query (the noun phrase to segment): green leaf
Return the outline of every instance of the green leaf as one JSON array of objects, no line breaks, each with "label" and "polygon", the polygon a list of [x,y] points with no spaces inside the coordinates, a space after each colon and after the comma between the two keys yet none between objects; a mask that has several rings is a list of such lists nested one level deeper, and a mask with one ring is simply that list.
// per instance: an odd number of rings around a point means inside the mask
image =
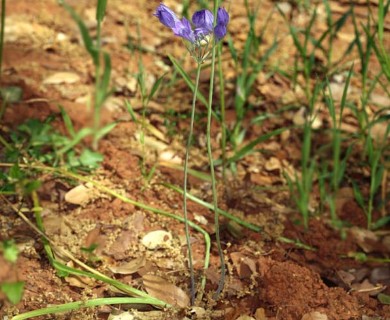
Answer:
[{"label": "green leaf", "polygon": [[99,129],[96,133],[96,140],[98,141],[106,135],[111,131],[114,129],[117,124],[116,122],[113,122]]},{"label": "green leaf", "polygon": [[41,181],[35,180],[31,180],[33,181],[29,181],[24,185],[23,192],[27,195],[31,194],[34,191],[38,189],[41,185],[42,184]]},{"label": "green leaf", "polygon": [[364,209],[365,207],[364,199],[363,195],[360,190],[359,186],[354,182],[352,182],[353,186],[354,195],[357,202],[360,207]]},{"label": "green leaf", "polygon": [[0,288],[4,293],[7,297],[11,303],[16,304],[21,300],[23,292],[24,287],[24,283],[23,281],[19,281],[17,282],[7,282],[0,284]]},{"label": "green leaf", "polygon": [[75,146],[84,138],[89,135],[93,133],[93,130],[90,128],[84,128],[77,132],[77,133],[70,142],[65,145],[64,147],[57,151],[57,154],[60,155],[65,153],[71,149]]},{"label": "green leaf", "polygon": [[132,119],[132,120],[134,123],[138,123],[137,117],[133,108],[132,107],[132,106],[129,100],[127,98],[125,101],[125,106]]},{"label": "green leaf", "polygon": [[72,138],[75,136],[75,132],[73,124],[71,119],[62,105],[59,105],[60,111],[66,128],[69,134]]},{"label": "green leaf", "polygon": [[85,149],[82,153],[79,159],[81,165],[90,169],[94,169],[98,167],[101,162],[103,161],[103,157],[100,153],[94,152],[88,149]]},{"label": "green leaf", "polygon": [[164,74],[155,81],[151,89],[150,93],[148,97],[148,101],[151,100],[159,88],[166,74]]},{"label": "green leaf", "polygon": [[[169,58],[173,64],[176,69],[183,78],[193,93],[195,89],[195,86],[191,79],[187,73],[173,57],[169,55]],[[197,98],[207,107],[208,107],[208,103],[206,99],[198,89]]]},{"label": "green leaf", "polygon": [[234,46],[233,41],[231,36],[229,34],[228,41],[228,46],[231,56],[235,63],[236,66],[238,63],[238,56],[237,51]]},{"label": "green leaf", "polygon": [[17,259],[19,251],[16,245],[15,244],[14,240],[6,240],[2,242],[3,256],[7,262],[8,261],[12,263],[15,263]]},{"label": "green leaf", "polygon": [[22,88],[21,87],[13,86],[9,86],[5,87],[1,87],[0,90],[0,97],[4,100],[9,103],[16,103],[22,100],[23,92]]},{"label": "green leaf", "polygon": [[102,21],[105,15],[106,8],[107,4],[107,0],[98,0],[96,14],[96,20],[98,21]]},{"label": "green leaf", "polygon": [[386,295],[386,294],[381,293],[379,294],[378,295],[378,300],[383,304],[385,304],[390,305],[390,295]]},{"label": "green leaf", "polygon": [[[285,131],[289,129],[289,128],[285,127],[287,128],[280,128],[268,133],[261,136],[250,142],[239,150],[238,151],[238,152],[228,159],[227,160],[227,164],[229,164],[233,162],[235,162],[241,159],[252,152],[256,145],[267,140],[273,136],[278,135]],[[216,161],[215,164],[219,164],[219,161]]]},{"label": "green leaf", "polygon": [[86,49],[92,58],[93,60],[95,65],[98,65],[99,54],[96,48],[90,35],[87,27],[79,15],[75,12],[73,8],[66,3],[65,1],[61,1],[61,2],[64,7],[69,13],[78,26]]},{"label": "green leaf", "polygon": [[374,223],[373,222],[372,229],[374,230],[379,229],[385,226],[390,223],[390,216],[385,216],[379,219]]},{"label": "green leaf", "polygon": [[21,171],[19,166],[20,165],[16,164],[12,166],[9,171],[9,178],[11,178],[11,180],[15,180],[17,181],[23,178],[24,178],[25,175],[24,175],[23,171]]},{"label": "green leaf", "polygon": [[99,245],[95,243],[92,244],[88,247],[81,247],[81,250],[84,252],[89,253],[93,253],[93,252]]},{"label": "green leaf", "polygon": [[109,54],[105,52],[104,53],[103,55],[104,59],[104,71],[100,88],[102,96],[103,96],[99,102],[99,105],[104,102],[104,101],[107,97],[109,90],[108,91],[111,73],[111,59]]}]

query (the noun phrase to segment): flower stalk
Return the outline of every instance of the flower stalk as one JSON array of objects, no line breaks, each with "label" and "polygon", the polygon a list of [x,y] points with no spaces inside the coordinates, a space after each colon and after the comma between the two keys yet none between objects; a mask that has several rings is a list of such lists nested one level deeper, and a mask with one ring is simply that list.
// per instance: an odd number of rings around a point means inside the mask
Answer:
[{"label": "flower stalk", "polygon": [[196,103],[200,74],[202,65],[211,54],[212,58],[208,108],[207,113],[207,149],[212,180],[213,206],[217,244],[219,254],[221,262],[221,276],[217,290],[214,297],[217,298],[223,290],[225,277],[225,266],[223,253],[221,245],[219,227],[219,216],[215,175],[211,144],[211,122],[215,67],[216,49],[217,43],[227,34],[227,25],[229,21],[229,16],[227,12],[224,8],[218,8],[215,1],[214,15],[211,11],[205,9],[195,12],[192,17],[192,24],[184,17],[180,20],[173,11],[162,3],[158,7],[154,15],[159,19],[162,24],[170,28],[175,35],[182,38],[188,51],[197,63],[197,69],[193,99],[192,104],[190,129],[187,142],[184,169],[183,204],[183,211],[185,223],[185,231],[188,250],[188,262],[190,271],[191,283],[191,303],[194,304],[196,290],[189,230],[189,224],[187,206],[187,196],[189,151],[191,146],[195,113]]}]

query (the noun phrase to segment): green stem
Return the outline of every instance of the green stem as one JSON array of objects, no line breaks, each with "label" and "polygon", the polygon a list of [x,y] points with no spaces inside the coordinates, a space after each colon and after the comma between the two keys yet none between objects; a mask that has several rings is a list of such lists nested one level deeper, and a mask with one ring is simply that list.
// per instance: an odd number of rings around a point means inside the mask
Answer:
[{"label": "green stem", "polygon": [[153,299],[141,298],[117,297],[112,298],[101,298],[93,299],[85,301],[80,301],[68,303],[63,304],[40,309],[28,312],[14,316],[11,320],[22,320],[40,316],[50,314],[72,311],[77,310],[82,308],[93,307],[104,305],[123,304],[152,304]]},{"label": "green stem", "polygon": [[93,120],[93,149],[97,151],[98,145],[98,132],[100,125],[100,111],[102,102],[101,97],[99,92],[100,88],[100,61],[101,39],[101,20],[97,18],[97,22],[96,45],[96,50],[98,54],[95,64],[95,97],[94,101]]},{"label": "green stem", "polygon": [[221,121],[222,137],[221,137],[222,159],[222,172],[223,180],[226,184],[226,125],[225,104],[225,95],[224,97],[225,92],[224,87],[225,89],[224,80],[222,66],[222,57],[221,59],[222,51],[222,46],[218,44],[218,70],[219,74],[220,96],[220,103]]},{"label": "green stem", "polygon": [[[214,43],[212,47],[212,58],[211,67],[210,82],[208,102],[207,115],[207,129],[206,133],[207,139],[207,148],[210,167],[210,170],[212,181],[213,206],[216,240],[221,267],[221,275],[218,286],[216,293],[215,291],[214,299],[217,299],[222,291],[224,286],[226,270],[225,265],[224,259],[224,255],[221,244],[219,222],[218,200],[217,197],[216,181],[214,167],[214,162],[212,153],[211,142],[211,128],[212,108],[214,88],[215,63],[216,57],[216,43],[214,38]],[[218,8],[219,0],[214,0],[214,24],[216,23],[216,19]]]},{"label": "green stem", "polygon": [[[222,215],[229,219],[246,228],[255,232],[261,232],[264,230],[259,226],[255,225],[245,221],[233,215],[228,212],[218,208],[218,212]],[[200,199],[189,193],[187,193],[187,198],[194,202],[199,204],[211,210],[213,209],[213,205],[207,202]],[[183,194],[183,190],[174,185],[167,183],[160,184],[175,191],[181,194]]]},{"label": "green stem", "polygon": [[[71,178],[87,183],[89,183],[95,187],[100,191],[119,199],[124,202],[132,204],[137,207],[142,209],[174,219],[179,221],[185,224],[185,220],[183,217],[175,215],[166,211],[155,208],[129,198],[109,188],[104,186],[100,183],[96,181],[77,174],[75,173],[64,170],[57,168],[48,167],[43,165],[34,165],[33,168],[38,170],[56,173],[64,177]],[[209,267],[210,259],[210,255],[211,243],[209,234],[202,228],[196,224],[191,221],[187,221],[189,226],[203,235],[205,244],[204,271]],[[206,282],[206,278],[204,274],[202,277],[201,286],[202,291],[204,290]],[[0,167],[11,167],[14,165],[10,163],[0,163]],[[84,268],[91,272],[95,271],[87,267],[88,266],[83,265]],[[26,167],[26,165],[19,165],[22,167]],[[100,276],[105,277],[105,276],[99,273]],[[40,230],[37,229],[39,233]]]},{"label": "green stem", "polygon": [[188,173],[188,167],[189,153],[192,141],[193,134],[193,130],[195,114],[196,100],[199,83],[201,68],[201,64],[199,61],[197,65],[197,69],[193,99],[192,103],[191,116],[190,129],[187,142],[185,157],[184,170],[183,200],[183,206],[185,230],[186,239],[188,250],[188,263],[190,271],[191,285],[190,289],[191,297],[191,305],[194,305],[195,297],[195,281],[193,264],[192,255],[191,243],[190,238],[188,218],[187,203],[187,195]]},{"label": "green stem", "polygon": [[4,146],[8,151],[12,151],[13,149],[11,145],[1,136],[0,137],[0,143],[4,145]]}]

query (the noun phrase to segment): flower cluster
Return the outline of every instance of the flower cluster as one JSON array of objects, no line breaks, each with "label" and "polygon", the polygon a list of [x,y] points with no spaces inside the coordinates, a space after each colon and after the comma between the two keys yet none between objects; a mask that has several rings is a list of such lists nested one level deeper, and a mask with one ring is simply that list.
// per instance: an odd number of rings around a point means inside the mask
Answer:
[{"label": "flower cluster", "polygon": [[217,41],[221,40],[227,33],[227,25],[229,21],[229,15],[224,8],[218,8],[217,15],[216,24],[214,27],[214,15],[208,10],[200,10],[194,13],[192,17],[193,28],[191,24],[184,16],[181,21],[172,10],[162,3],[158,7],[154,15],[159,19],[161,23],[170,28],[171,28],[175,35],[183,38],[187,43],[187,47],[191,54],[199,61],[203,61],[209,52],[209,44],[212,43],[211,38],[214,36]]}]

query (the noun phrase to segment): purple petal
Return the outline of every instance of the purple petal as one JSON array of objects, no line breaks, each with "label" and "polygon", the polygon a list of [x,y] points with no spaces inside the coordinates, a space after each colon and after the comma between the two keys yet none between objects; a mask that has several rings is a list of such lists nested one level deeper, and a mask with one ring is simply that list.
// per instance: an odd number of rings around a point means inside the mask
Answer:
[{"label": "purple petal", "polygon": [[196,39],[199,39],[204,37],[208,35],[209,33],[210,35],[210,31],[208,29],[204,28],[195,28],[194,32],[195,34]]},{"label": "purple petal", "polygon": [[207,30],[209,34],[213,29],[214,18],[213,14],[208,10],[203,9],[194,13],[192,17],[192,21],[196,28],[201,29]]},{"label": "purple petal", "polygon": [[227,11],[223,8],[218,8],[217,15],[217,25],[220,25],[227,26],[227,25],[229,21],[229,15]]},{"label": "purple petal", "polygon": [[180,22],[175,13],[165,5],[162,2],[157,8],[155,13],[154,14],[160,21],[161,23],[170,28],[173,29],[178,22]]},{"label": "purple petal", "polygon": [[226,25],[220,24],[219,24],[215,27],[214,32],[215,36],[219,42],[219,40],[220,40],[226,35],[227,31]]},{"label": "purple petal", "polygon": [[178,22],[173,29],[174,34],[183,38],[191,42],[191,43],[195,42],[195,36],[190,23],[184,16],[181,21]]}]

